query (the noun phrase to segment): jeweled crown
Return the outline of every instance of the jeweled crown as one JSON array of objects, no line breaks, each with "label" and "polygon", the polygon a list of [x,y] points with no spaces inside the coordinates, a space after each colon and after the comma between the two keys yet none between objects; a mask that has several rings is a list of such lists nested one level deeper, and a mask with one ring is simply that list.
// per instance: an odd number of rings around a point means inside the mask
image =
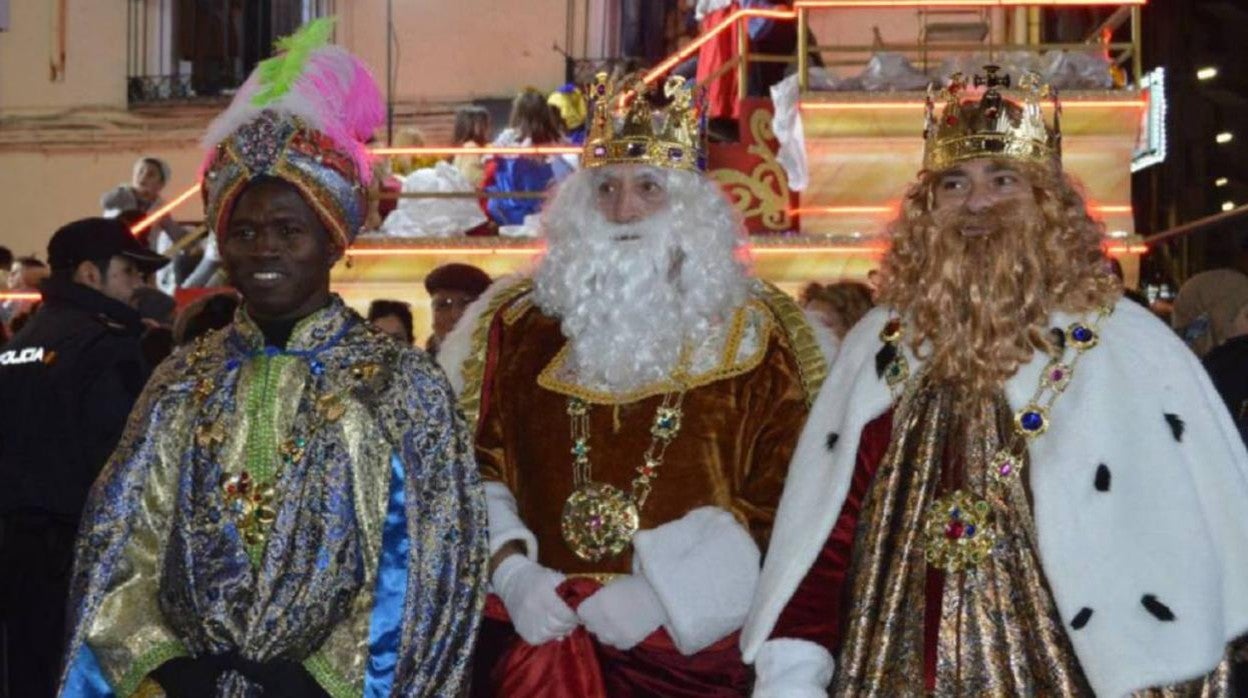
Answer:
[{"label": "jeweled crown", "polygon": [[647,98],[650,87],[638,76],[630,76],[613,83],[606,73],[599,73],[588,87],[591,119],[582,155],[582,167],[589,168],[618,163],[636,163],[682,170],[705,170],[705,143],[701,109],[692,86],[679,76],[670,76],[663,85],[663,95],[669,101],[666,107],[655,109]]},{"label": "jeweled crown", "polygon": [[[1018,81],[1017,90],[1021,94],[1022,102],[1004,98],[999,89],[1011,87],[1009,74],[998,74],[999,67],[985,65],[985,76],[973,76],[972,86],[986,88],[978,100],[967,94],[968,83],[962,73],[955,73],[947,86],[936,95],[929,89],[926,105],[924,168],[933,171],[944,169],[957,162],[980,157],[995,157],[1060,166],[1061,150],[1061,106],[1056,89],[1042,83],[1039,74],[1028,72]],[[1052,127],[1047,124],[1042,109],[1042,100],[1052,99],[1054,110]],[[945,104],[937,117],[937,100]]]}]

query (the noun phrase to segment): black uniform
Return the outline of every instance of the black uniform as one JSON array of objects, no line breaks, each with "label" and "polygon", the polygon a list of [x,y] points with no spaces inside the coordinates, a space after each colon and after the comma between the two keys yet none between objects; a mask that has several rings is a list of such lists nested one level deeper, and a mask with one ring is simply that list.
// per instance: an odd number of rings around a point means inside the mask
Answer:
[{"label": "black uniform", "polygon": [[117,444],[128,415],[149,374],[139,342],[143,327],[136,310],[91,288],[57,277],[43,285],[44,304],[27,325],[0,349],[0,618],[6,629],[10,696],[52,696],[59,673],[64,631],[64,612],[76,530],[88,489]]}]

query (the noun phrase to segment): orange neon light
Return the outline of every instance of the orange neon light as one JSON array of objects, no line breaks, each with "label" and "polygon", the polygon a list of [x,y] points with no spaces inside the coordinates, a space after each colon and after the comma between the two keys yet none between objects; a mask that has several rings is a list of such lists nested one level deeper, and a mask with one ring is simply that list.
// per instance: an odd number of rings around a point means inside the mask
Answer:
[{"label": "orange neon light", "polygon": [[[791,209],[787,212],[794,216],[807,215],[842,215],[894,213],[897,209],[897,204],[891,205],[876,205],[807,207]],[[1104,214],[1115,213],[1129,213],[1133,210],[1131,205],[1090,205],[1091,210]]]},{"label": "orange neon light", "polygon": [[1113,256],[1120,256],[1126,254],[1144,254],[1148,252],[1149,248],[1147,244],[1139,244],[1123,245],[1120,244],[1116,245],[1107,245],[1106,252]]},{"label": "orange neon light", "polygon": [[834,245],[812,246],[776,246],[756,247],[747,245],[750,255],[791,254],[823,254],[846,255],[876,255],[885,253],[888,248],[884,245]]},{"label": "orange neon light", "polygon": [[449,254],[470,256],[477,255],[530,255],[542,252],[544,248],[536,246],[498,248],[486,247],[442,247],[438,248],[420,247],[382,247],[352,248],[348,250],[347,255],[358,257],[387,256],[426,256],[445,255]]},{"label": "orange neon light", "polygon": [[835,206],[798,208],[789,210],[789,215],[841,215],[890,213],[896,210],[896,206],[865,206]]},{"label": "orange neon light", "polygon": [[743,18],[762,18],[790,20],[796,18],[796,12],[789,10],[775,10],[741,9],[734,12],[728,17],[677,52],[654,67],[644,75],[643,80],[647,84],[653,82],[698,50],[706,43],[739,20]]},{"label": "orange neon light", "polygon": [[[925,103],[918,101],[894,102],[882,101],[878,102],[803,102],[799,104],[802,110],[819,111],[840,111],[857,110],[861,111],[872,110],[921,109],[925,107]],[[1147,100],[1139,99],[1123,99],[1121,100],[1071,100],[1062,102],[1062,109],[1095,108],[1143,108],[1147,106]]]},{"label": "orange neon light", "polygon": [[443,147],[384,147],[372,149],[372,154],[379,156],[412,155],[442,156],[461,155],[555,155],[578,154],[583,150],[578,146],[534,146],[524,147],[508,146],[460,147],[447,146]]},{"label": "orange neon light", "polygon": [[42,297],[40,293],[36,292],[0,292],[0,301],[39,301]]},{"label": "orange neon light", "polygon": [[[532,255],[544,252],[544,247],[537,245],[532,246],[496,248],[488,247],[379,247],[353,248],[347,251],[349,256],[358,257],[418,256],[462,255],[467,256],[502,255]],[[747,245],[750,254],[806,254],[810,253],[839,254],[881,254],[887,249],[883,246],[862,245],[858,246],[817,245],[773,246],[755,247]]]},{"label": "orange neon light", "polygon": [[145,229],[176,208],[185,201],[200,191],[201,185],[197,183],[185,191],[168,203],[135,224],[131,230],[133,234],[137,235]]},{"label": "orange neon light", "polygon": [[1025,5],[1029,6],[1098,5],[1144,5],[1148,0],[800,0],[794,4],[799,9],[890,7],[906,8],[911,7],[930,7],[934,8],[959,6],[976,7],[1016,6]]}]

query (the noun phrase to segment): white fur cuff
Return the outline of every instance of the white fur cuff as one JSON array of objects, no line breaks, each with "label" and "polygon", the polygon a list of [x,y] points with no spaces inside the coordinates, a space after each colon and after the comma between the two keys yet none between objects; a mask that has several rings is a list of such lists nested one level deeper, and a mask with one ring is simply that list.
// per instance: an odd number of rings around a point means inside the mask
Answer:
[{"label": "white fur cuff", "polygon": [[643,575],[654,589],[669,617],[665,627],[679,650],[687,656],[698,652],[740,628],[747,614],[759,577],[760,553],[752,538],[730,513],[716,507],[705,507],[694,510],[680,519],[652,529],[638,532],[633,539],[635,573]]},{"label": "white fur cuff", "polygon": [[794,639],[777,639],[765,642],[760,649],[755,662],[756,682],[752,698],[826,698],[834,669],[834,660],[826,649],[812,642]]},{"label": "white fur cuff", "polygon": [[515,497],[505,485],[496,481],[486,481],[484,485],[487,503],[488,521],[490,532],[489,548],[491,557],[507,543],[515,541],[523,544],[526,549],[526,557],[536,562],[538,551],[537,539],[519,517]]}]

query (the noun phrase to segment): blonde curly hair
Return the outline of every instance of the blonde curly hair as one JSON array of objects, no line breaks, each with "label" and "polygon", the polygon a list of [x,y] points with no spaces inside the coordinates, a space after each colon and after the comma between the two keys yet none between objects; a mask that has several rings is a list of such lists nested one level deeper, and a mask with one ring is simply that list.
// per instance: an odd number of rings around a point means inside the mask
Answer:
[{"label": "blonde curly hair", "polygon": [[1112,305],[1121,294],[1121,283],[1110,273],[1103,247],[1103,224],[1089,215],[1084,197],[1070,177],[1052,167],[1011,161],[1008,165],[1029,178],[1040,216],[1029,214],[1030,208],[1008,203],[996,206],[978,217],[996,224],[996,231],[986,237],[967,239],[950,219],[958,213],[934,212],[935,189],[942,172],[923,172],[904,197],[898,218],[889,227],[891,244],[882,264],[881,304],[891,305],[905,320],[907,345],[925,362],[931,379],[959,384],[978,397],[993,394],[1038,350],[1053,352],[1048,323],[1052,311],[1084,312]]}]

